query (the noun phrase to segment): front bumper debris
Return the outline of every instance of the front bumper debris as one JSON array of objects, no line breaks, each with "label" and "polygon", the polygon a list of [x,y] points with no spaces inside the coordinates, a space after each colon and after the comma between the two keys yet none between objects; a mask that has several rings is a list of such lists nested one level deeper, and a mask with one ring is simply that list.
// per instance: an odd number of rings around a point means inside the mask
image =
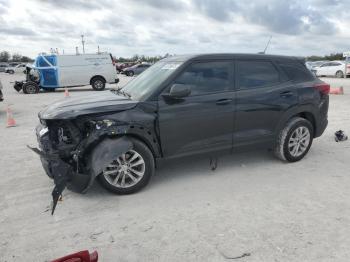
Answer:
[{"label": "front bumper debris", "polygon": [[52,214],[53,214],[59,198],[66,187],[73,191],[78,192],[84,192],[89,184],[90,180],[90,176],[84,174],[80,174],[74,171],[74,169],[72,165],[62,159],[58,151],[52,148],[50,141],[49,135],[48,128],[40,124],[36,129],[37,139],[38,139],[39,149],[37,148],[27,147],[29,148],[40,156],[41,163],[46,173],[50,178],[54,180],[55,186],[52,192],[53,205],[52,206]]},{"label": "front bumper debris", "polygon": [[36,131],[39,148],[29,148],[39,155],[44,169],[48,176],[54,180],[55,186],[52,192],[53,204],[52,215],[56,206],[57,202],[63,191],[66,187],[71,190],[76,192],[85,193],[88,189],[94,183],[95,177],[102,173],[104,169],[108,165],[119,156],[132,148],[132,143],[128,137],[124,136],[117,136],[117,134],[124,134],[125,130],[108,120],[104,120],[97,124],[92,132],[86,137],[73,144],[69,143],[68,145],[57,144],[55,135],[57,130],[51,126],[46,127],[46,121],[41,121],[42,124],[37,126]]}]

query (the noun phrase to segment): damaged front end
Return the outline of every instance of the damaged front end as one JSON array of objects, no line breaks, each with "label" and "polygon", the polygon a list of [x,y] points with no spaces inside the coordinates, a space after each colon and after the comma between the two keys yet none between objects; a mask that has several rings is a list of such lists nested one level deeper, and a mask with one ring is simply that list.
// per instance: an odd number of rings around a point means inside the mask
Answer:
[{"label": "damaged front end", "polygon": [[37,127],[36,131],[39,147],[32,150],[40,155],[41,162],[48,176],[54,180],[55,187],[52,193],[53,201],[53,212],[59,198],[65,188],[76,192],[85,193],[93,183],[96,177],[102,173],[117,158],[132,148],[131,137],[140,139],[151,149],[156,159],[161,153],[159,135],[156,123],[156,104],[150,103],[140,103],[125,96],[119,95],[106,91],[95,94],[61,100],[54,103],[42,110],[39,114],[40,123]]},{"label": "damaged front end", "polygon": [[131,148],[132,144],[126,136],[121,136],[125,131],[126,126],[111,120],[88,120],[84,119],[80,121],[66,120],[52,121],[54,120],[43,121],[36,129],[37,136],[39,145],[39,149],[35,148],[30,148],[35,152],[39,154],[43,166],[48,176],[54,180],[55,186],[52,192],[53,203],[52,210],[52,215],[58,200],[66,186],[71,190],[77,192],[85,193],[92,184],[96,176],[102,172],[104,167],[111,163],[114,159]]}]

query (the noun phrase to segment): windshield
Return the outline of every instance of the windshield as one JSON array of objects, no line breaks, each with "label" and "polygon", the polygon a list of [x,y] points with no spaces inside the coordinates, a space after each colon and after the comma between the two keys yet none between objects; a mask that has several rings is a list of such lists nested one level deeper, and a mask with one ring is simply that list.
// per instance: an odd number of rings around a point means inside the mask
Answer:
[{"label": "windshield", "polygon": [[133,80],[128,83],[122,90],[126,93],[130,95],[133,100],[141,100],[148,97],[163,81],[167,79],[168,76],[172,74],[177,67],[184,62],[158,62],[150,67],[137,77]]}]

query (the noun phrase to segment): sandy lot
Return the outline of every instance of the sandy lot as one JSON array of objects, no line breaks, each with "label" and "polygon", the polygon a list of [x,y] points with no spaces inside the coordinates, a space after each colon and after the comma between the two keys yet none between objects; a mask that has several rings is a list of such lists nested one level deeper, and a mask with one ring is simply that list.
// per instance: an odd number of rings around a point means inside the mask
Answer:
[{"label": "sandy lot", "polygon": [[[323,79],[335,86],[343,85],[346,94],[342,96],[331,96],[328,128],[323,136],[315,140],[310,152],[303,161],[291,164],[282,163],[266,151],[250,152],[220,157],[216,172],[209,171],[209,158],[201,157],[175,160],[160,167],[148,187],[136,194],[127,196],[117,196],[107,192],[96,183],[87,194],[81,195],[66,190],[54,216],[48,212],[53,184],[44,173],[37,155],[27,149],[25,145],[36,145],[34,129],[37,123],[37,112],[45,106],[63,97],[63,90],[53,93],[43,93],[36,95],[25,95],[14,90],[10,82],[23,77],[18,75],[12,76],[0,73],[0,78],[4,85],[5,102],[0,105],[0,261],[47,261],[72,252],[86,249],[98,251],[102,262],[127,261],[228,261],[245,253],[251,254],[236,261],[350,261],[350,141],[335,143],[333,133],[340,128],[350,133],[350,79]],[[18,127],[6,128],[5,104],[11,104]],[[92,91],[91,87],[73,89],[70,96],[79,96]],[[120,81],[122,86],[128,79],[124,78]]]}]

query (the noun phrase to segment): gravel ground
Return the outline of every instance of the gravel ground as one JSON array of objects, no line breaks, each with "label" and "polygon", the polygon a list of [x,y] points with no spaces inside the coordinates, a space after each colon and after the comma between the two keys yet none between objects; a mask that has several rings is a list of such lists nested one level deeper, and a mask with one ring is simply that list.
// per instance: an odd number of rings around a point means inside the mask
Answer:
[{"label": "gravel ground", "polygon": [[[252,152],[222,156],[216,171],[210,171],[208,158],[196,157],[174,160],[161,166],[147,188],[137,194],[126,196],[117,196],[107,192],[96,183],[86,195],[72,193],[66,189],[53,217],[48,210],[53,183],[44,173],[37,155],[27,149],[25,145],[36,145],[34,129],[38,121],[37,112],[54,101],[63,98],[63,90],[52,93],[42,93],[35,95],[24,95],[13,90],[11,82],[23,76],[0,73],[0,78],[4,85],[5,102],[0,105],[0,261],[47,261],[80,250],[98,250],[102,262],[129,261],[225,261],[248,254],[236,261],[349,261],[350,257],[350,175],[350,142],[335,143],[333,136],[335,130],[342,129],[350,133],[350,79],[323,79],[335,86],[344,86],[345,96],[332,95],[329,116],[329,125],[324,135],[316,140],[306,158],[298,163],[286,164],[277,160],[269,153],[264,151]],[[6,128],[6,104],[11,105],[17,123],[16,127]],[[73,89],[70,96],[78,96],[92,91],[91,87]],[[121,86],[128,80],[125,76],[121,78]]]}]

